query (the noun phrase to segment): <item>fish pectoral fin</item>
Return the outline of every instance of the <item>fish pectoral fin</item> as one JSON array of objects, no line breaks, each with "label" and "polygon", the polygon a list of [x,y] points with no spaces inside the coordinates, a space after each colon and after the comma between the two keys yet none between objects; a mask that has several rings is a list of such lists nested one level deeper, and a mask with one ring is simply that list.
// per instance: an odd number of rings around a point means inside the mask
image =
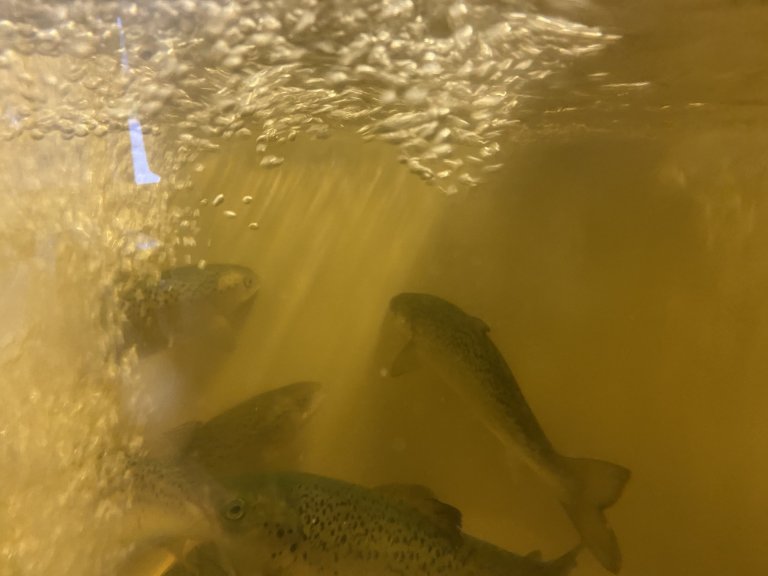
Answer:
[{"label": "fish pectoral fin", "polygon": [[458,509],[437,499],[432,491],[423,485],[411,484],[395,484],[376,486],[377,491],[386,495],[391,499],[400,503],[420,513],[445,531],[452,540],[461,538],[462,515]]},{"label": "fish pectoral fin", "polygon": [[391,377],[396,377],[412,371],[418,369],[420,364],[417,350],[413,340],[410,340],[394,359],[388,371],[388,375]]}]

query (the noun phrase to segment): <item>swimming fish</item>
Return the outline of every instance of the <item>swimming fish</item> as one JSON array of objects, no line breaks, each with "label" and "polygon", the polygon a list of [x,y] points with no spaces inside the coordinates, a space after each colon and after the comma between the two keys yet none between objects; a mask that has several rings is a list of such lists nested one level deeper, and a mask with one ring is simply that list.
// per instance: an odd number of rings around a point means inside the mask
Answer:
[{"label": "swimming fish", "polygon": [[411,339],[395,360],[389,372],[392,377],[408,371],[423,360],[445,381],[450,383],[501,442],[517,454],[555,489],[562,505],[579,533],[583,543],[609,571],[617,573],[621,566],[621,555],[615,535],[602,511],[616,502],[630,476],[630,471],[622,466],[599,460],[567,457],[558,453],[548,439],[526,401],[510,369],[501,354],[488,336],[489,328],[483,321],[467,314],[451,303],[430,294],[404,293],[392,298],[389,309],[396,321],[409,333]]},{"label": "swimming fish", "polygon": [[126,282],[122,292],[122,299],[127,320],[126,341],[127,345],[135,345],[139,354],[148,355],[173,345],[179,340],[201,338],[220,342],[224,347],[232,345],[234,329],[239,326],[259,290],[260,284],[258,276],[248,267],[230,264],[208,264],[204,267],[186,266],[172,268],[163,272],[157,282]]},{"label": "swimming fish", "polygon": [[146,543],[193,539],[207,540],[212,538],[216,532],[215,502],[223,496],[213,496],[221,488],[199,467],[162,462],[152,458],[134,457],[127,462],[125,475],[107,485],[104,490],[104,503],[109,502],[111,507],[119,511],[120,534],[123,541]]},{"label": "swimming fish", "polygon": [[[321,384],[314,382],[297,382],[258,394],[204,422],[189,422],[168,432],[154,449],[154,454],[165,461],[177,461],[203,468],[210,477],[217,479],[259,473],[268,470],[295,468],[299,458],[301,429],[314,413],[319,402]],[[178,558],[164,575],[181,576],[185,574],[216,575],[224,573],[224,565],[218,559],[215,548],[211,542],[205,542]]]},{"label": "swimming fish", "polygon": [[249,474],[271,469],[291,467],[295,466],[299,449],[297,442],[302,427],[314,413],[317,407],[321,385],[315,382],[297,382],[258,394],[240,403],[205,422],[190,422],[170,431],[164,439],[176,458],[192,461],[201,466],[215,478]]},{"label": "swimming fish", "polygon": [[215,555],[216,549],[212,543],[221,536],[216,505],[230,494],[200,466],[193,462],[173,462],[148,456],[135,456],[128,459],[124,473],[105,485],[102,501],[112,513],[118,526],[117,537],[128,553],[115,572],[120,576],[136,576],[153,573],[160,569],[165,573],[183,575],[234,576],[227,559]]},{"label": "swimming fish", "polygon": [[578,548],[551,562],[542,561],[537,553],[519,556],[461,532],[461,516],[458,510],[437,500],[427,488],[414,485],[389,485],[371,489],[330,478],[294,472],[285,472],[242,477],[227,484],[229,495],[217,503],[222,532],[221,548],[238,576],[254,576],[258,574],[360,576],[559,576],[567,574],[574,565]]}]

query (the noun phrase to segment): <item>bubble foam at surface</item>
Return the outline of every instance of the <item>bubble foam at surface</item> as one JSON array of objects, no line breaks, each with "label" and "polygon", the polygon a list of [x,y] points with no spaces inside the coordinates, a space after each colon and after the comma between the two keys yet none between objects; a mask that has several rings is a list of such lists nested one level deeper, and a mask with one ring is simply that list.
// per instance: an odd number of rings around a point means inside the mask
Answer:
[{"label": "bubble foam at surface", "polygon": [[476,184],[496,166],[501,143],[520,117],[516,109],[526,105],[521,98],[536,95],[536,83],[583,55],[597,52],[615,38],[595,28],[536,12],[530,2],[438,0],[277,0],[226,2],[213,1],[90,2],[78,1],[43,5],[10,2],[14,9],[0,15],[0,82],[20,87],[5,101],[0,136],[12,138],[25,134],[37,139],[54,132],[67,139],[122,130],[130,117],[140,118],[144,132],[165,134],[175,140],[176,162],[185,163],[201,151],[218,149],[220,138],[242,137],[255,139],[255,155],[268,159],[268,145],[288,141],[301,134],[322,138],[335,128],[355,129],[364,139],[380,139],[399,146],[402,160],[413,173],[447,191]]}]

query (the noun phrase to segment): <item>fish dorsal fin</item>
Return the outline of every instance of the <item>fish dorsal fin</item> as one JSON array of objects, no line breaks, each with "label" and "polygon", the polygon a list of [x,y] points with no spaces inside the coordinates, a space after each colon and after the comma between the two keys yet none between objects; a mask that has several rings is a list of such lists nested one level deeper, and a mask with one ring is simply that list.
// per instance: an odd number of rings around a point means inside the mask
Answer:
[{"label": "fish dorsal fin", "polygon": [[419,358],[414,341],[411,339],[402,349],[398,354],[392,363],[388,371],[388,375],[391,377],[396,377],[414,370],[419,367]]},{"label": "fish dorsal fin", "polygon": [[474,328],[482,333],[486,333],[490,332],[490,328],[485,321],[477,317],[469,316],[470,320]]},{"label": "fish dorsal fin", "polygon": [[172,459],[180,458],[185,456],[192,445],[196,434],[203,424],[199,421],[189,421],[164,432],[162,440],[161,449],[165,458]]},{"label": "fish dorsal fin", "polygon": [[401,484],[395,483],[378,486],[376,490],[386,495],[391,499],[411,508],[431,520],[444,531],[452,539],[459,539],[461,535],[461,527],[462,519],[461,512],[456,508],[437,499],[432,491],[423,485],[413,484]]}]

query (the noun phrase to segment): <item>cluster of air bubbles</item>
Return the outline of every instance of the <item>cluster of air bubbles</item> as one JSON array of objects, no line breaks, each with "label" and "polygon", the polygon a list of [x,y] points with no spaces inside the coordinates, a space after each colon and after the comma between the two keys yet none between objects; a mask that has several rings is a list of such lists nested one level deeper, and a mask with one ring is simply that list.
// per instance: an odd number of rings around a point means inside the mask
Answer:
[{"label": "cluster of air bubbles", "polygon": [[[581,56],[599,51],[614,38],[595,28],[535,12],[529,2],[468,0],[160,0],[129,2],[78,0],[41,5],[10,1],[13,9],[0,11],[0,83],[17,88],[5,96],[0,117],[0,137],[13,138],[26,134],[40,139],[53,131],[66,138],[124,130],[128,119],[137,117],[145,131],[156,131],[172,143],[179,165],[196,159],[201,153],[218,149],[223,139],[235,137],[253,140],[256,163],[264,167],[278,166],[283,159],[268,153],[271,144],[291,141],[300,134],[323,139],[333,130],[345,129],[399,146],[402,161],[413,173],[451,193],[460,185],[473,185],[498,166],[497,155],[505,135],[520,119],[521,97],[536,92],[536,83]],[[37,75],[26,72],[29,58],[37,58]]]},{"label": "cluster of air bubbles", "polygon": [[[4,480],[0,489],[0,525],[4,526],[0,551],[0,573],[23,574],[75,573],[84,575],[104,573],[123,551],[115,544],[123,507],[105,489],[124,476],[124,454],[140,447],[140,437],[131,426],[120,427],[120,396],[129,396],[135,392],[123,386],[131,384],[130,365],[109,355],[118,332],[103,320],[116,310],[111,297],[115,270],[119,268],[111,234],[96,225],[74,205],[56,201],[58,223],[38,229],[33,254],[15,259],[10,278],[14,289],[7,293],[2,315],[5,319],[0,359],[4,377],[0,385],[4,400],[0,412],[3,443],[0,452]],[[50,224],[43,214],[25,210],[27,215],[35,215],[37,225]],[[8,202],[6,212],[20,213],[12,202]],[[37,507],[38,514],[27,514],[31,506]]]},{"label": "cluster of air bubbles", "polygon": [[[216,195],[213,199],[203,198],[200,202],[200,206],[211,206],[215,208],[223,205],[225,201],[225,195],[220,193]],[[237,217],[238,215],[237,211],[230,209],[226,209],[221,213],[227,218],[233,219]],[[253,201],[253,197],[250,195],[246,195],[241,198],[242,205],[250,205]],[[258,222],[254,221],[248,222],[248,229],[253,230],[257,230],[259,226]],[[195,216],[199,215],[199,211],[195,211]]]},{"label": "cluster of air bubbles", "polygon": [[[3,166],[3,212],[0,221],[0,276],[7,289],[0,310],[4,325],[0,333],[0,392],[5,400],[0,407],[0,466],[4,475],[0,488],[0,574],[104,574],[125,550],[117,535],[126,500],[111,495],[113,485],[124,482],[126,456],[142,450],[142,416],[132,409],[146,395],[134,371],[136,354],[124,352],[121,326],[123,315],[119,292],[122,278],[154,274],[169,261],[173,241],[187,233],[177,227],[183,215],[164,204],[162,192],[153,187],[136,187],[113,176],[127,170],[129,160],[111,136],[101,139],[79,139],[62,146],[56,138],[24,139],[5,145],[11,152]],[[27,513],[34,506],[38,514]]]}]

